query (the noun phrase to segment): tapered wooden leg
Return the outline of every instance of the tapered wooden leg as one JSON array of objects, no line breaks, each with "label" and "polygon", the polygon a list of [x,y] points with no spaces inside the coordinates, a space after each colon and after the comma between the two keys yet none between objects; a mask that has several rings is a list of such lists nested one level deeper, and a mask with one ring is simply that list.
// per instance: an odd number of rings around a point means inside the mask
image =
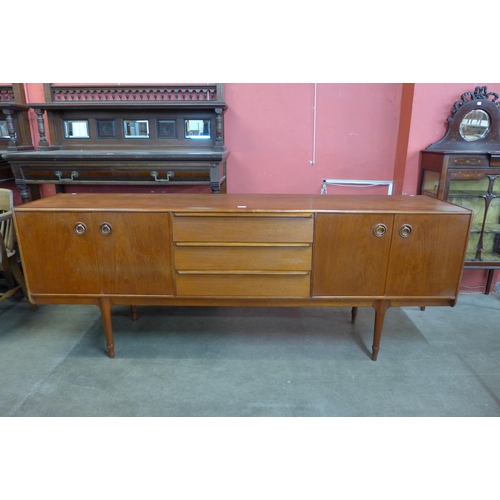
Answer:
[{"label": "tapered wooden leg", "polygon": [[131,315],[132,321],[137,321],[137,307],[132,305],[131,308]]},{"label": "tapered wooden leg", "polygon": [[372,360],[375,361],[377,360],[378,353],[380,346],[381,337],[385,316],[387,309],[391,306],[391,302],[387,300],[381,300],[375,302],[373,306],[375,310],[375,318],[374,333],[372,351]]},{"label": "tapered wooden leg", "polygon": [[110,298],[99,298],[99,305],[103,322],[106,340],[107,349],[109,358],[114,358],[115,355],[114,350],[114,341],[112,327],[112,321],[111,312],[112,304]]},{"label": "tapered wooden leg", "polygon": [[358,311],[358,307],[352,307],[351,312],[351,323],[353,324],[355,323]]}]

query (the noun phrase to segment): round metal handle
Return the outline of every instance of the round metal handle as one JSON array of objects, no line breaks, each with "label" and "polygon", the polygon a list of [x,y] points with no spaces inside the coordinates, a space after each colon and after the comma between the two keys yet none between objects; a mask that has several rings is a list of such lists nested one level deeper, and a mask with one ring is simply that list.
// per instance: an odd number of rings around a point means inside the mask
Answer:
[{"label": "round metal handle", "polygon": [[100,227],[100,233],[105,236],[107,236],[111,234],[113,229],[110,223],[102,223]]},{"label": "round metal handle", "polygon": [[81,236],[86,234],[87,230],[87,228],[85,224],[81,222],[79,222],[75,224],[74,231],[77,235]]},{"label": "round metal handle", "polygon": [[400,227],[399,231],[399,235],[404,238],[405,238],[409,237],[412,232],[412,226],[408,224],[404,224]]},{"label": "round metal handle", "polygon": [[387,230],[387,226],[385,224],[381,224],[381,223],[374,226],[373,231],[373,232],[376,237],[382,237],[386,234]]}]

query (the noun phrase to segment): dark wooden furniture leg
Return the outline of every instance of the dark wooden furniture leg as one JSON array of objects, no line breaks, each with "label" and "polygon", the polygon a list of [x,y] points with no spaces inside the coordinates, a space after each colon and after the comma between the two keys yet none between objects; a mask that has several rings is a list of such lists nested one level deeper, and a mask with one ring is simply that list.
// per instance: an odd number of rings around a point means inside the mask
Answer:
[{"label": "dark wooden furniture leg", "polygon": [[358,307],[352,307],[351,312],[351,324],[353,324],[355,323],[358,311]]},{"label": "dark wooden furniture leg", "polygon": [[488,270],[487,283],[486,281],[485,295],[488,295],[490,292],[493,276],[495,269],[490,269]]},{"label": "dark wooden furniture leg", "polygon": [[129,307],[131,307],[131,317],[132,321],[137,321],[137,307],[133,305]]}]

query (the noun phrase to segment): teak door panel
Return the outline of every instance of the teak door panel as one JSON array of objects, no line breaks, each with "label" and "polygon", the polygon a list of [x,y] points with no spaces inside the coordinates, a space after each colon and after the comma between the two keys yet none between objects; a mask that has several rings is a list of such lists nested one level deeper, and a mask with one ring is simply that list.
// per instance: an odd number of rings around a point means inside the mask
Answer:
[{"label": "teak door panel", "polygon": [[[102,292],[106,294],[159,295],[172,295],[171,252],[170,248],[169,219],[164,213],[105,212],[107,213],[93,213],[94,229]],[[103,227],[105,235],[100,231]]]},{"label": "teak door panel", "polygon": [[[92,213],[58,212],[18,212],[16,218],[24,269],[30,292],[36,294],[99,294],[100,288],[96,252],[94,241],[92,217]],[[76,234],[75,229],[80,233]]]},{"label": "teak door panel", "polygon": [[317,214],[315,224],[315,237],[313,257],[313,295],[320,296],[378,296],[383,295],[391,242],[391,235],[394,215],[390,214]]},{"label": "teak door panel", "polygon": [[[460,271],[463,265],[464,250],[466,246],[470,217],[466,215],[398,214],[395,218],[393,240],[385,294],[392,296],[455,296],[459,285]],[[408,227],[412,227],[409,236],[401,236],[399,231],[408,232]]]}]

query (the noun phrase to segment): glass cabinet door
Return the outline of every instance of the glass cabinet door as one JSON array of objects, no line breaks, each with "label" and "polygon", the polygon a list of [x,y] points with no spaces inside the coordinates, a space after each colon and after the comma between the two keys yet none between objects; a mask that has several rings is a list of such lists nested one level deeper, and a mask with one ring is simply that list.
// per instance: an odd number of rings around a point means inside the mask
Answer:
[{"label": "glass cabinet door", "polygon": [[422,182],[421,189],[421,194],[429,195],[430,196],[437,197],[440,178],[440,173],[429,170],[423,170]]},{"label": "glass cabinet door", "polygon": [[451,180],[448,201],[470,209],[474,213],[467,252],[466,261],[483,261],[487,262],[500,261],[500,175],[486,175],[478,180]]}]

